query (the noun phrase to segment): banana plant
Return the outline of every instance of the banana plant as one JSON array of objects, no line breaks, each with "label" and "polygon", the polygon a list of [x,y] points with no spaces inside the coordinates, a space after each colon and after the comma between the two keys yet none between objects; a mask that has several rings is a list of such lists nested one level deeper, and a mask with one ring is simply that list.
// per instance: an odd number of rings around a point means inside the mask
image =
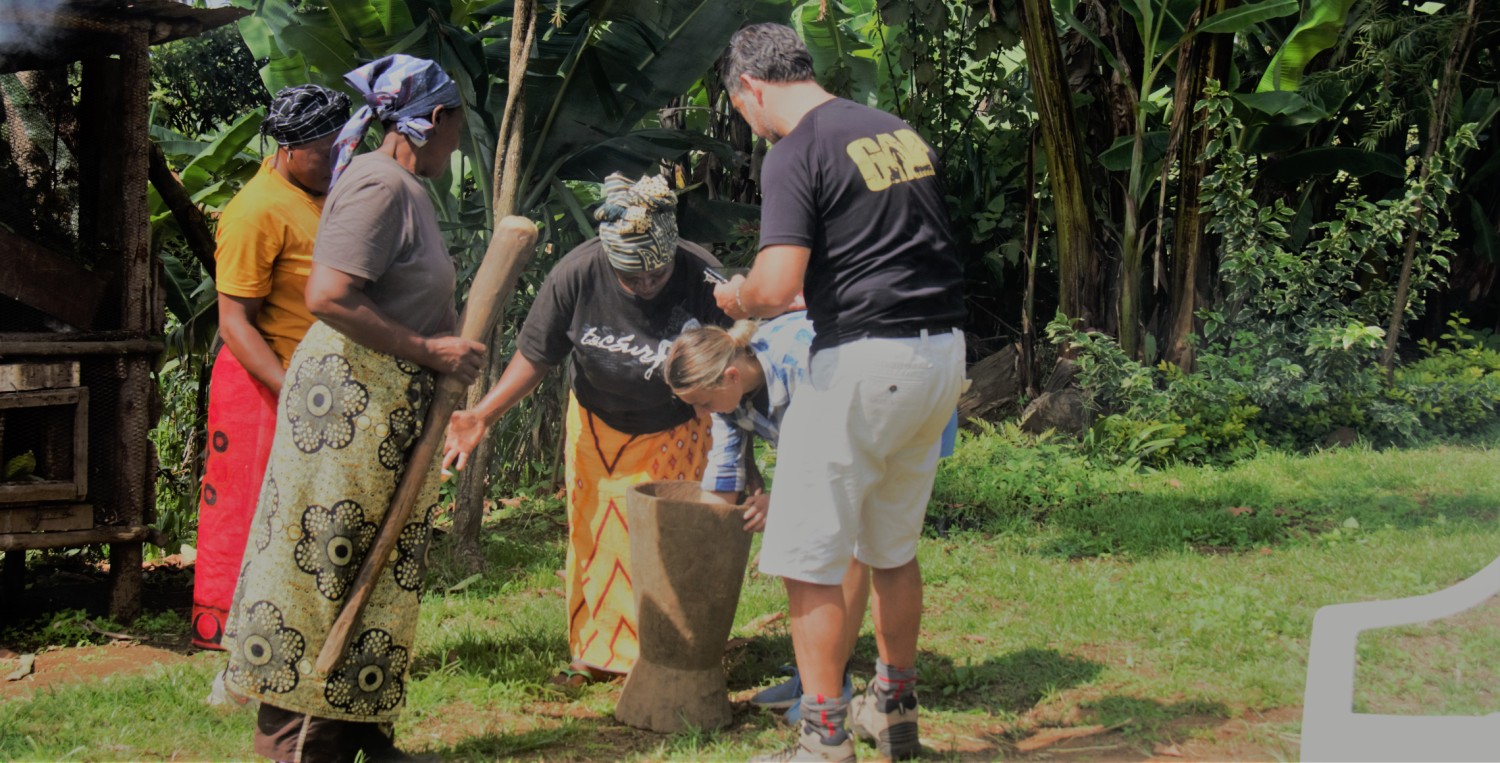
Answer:
[{"label": "banana plant", "polygon": [[1347,22],[1347,17],[1356,0],[1310,0],[1297,25],[1274,55],[1256,88],[1257,92],[1298,90],[1308,65],[1314,57],[1336,44]]},{"label": "banana plant", "polygon": [[[875,26],[882,22],[875,0],[824,0],[820,2],[805,2],[791,12],[790,25],[805,42],[813,59],[815,79],[832,93],[872,106],[876,106],[881,89],[883,69],[877,65],[876,58],[880,51],[874,41],[880,30]],[[905,3],[887,3],[887,14],[905,10]],[[943,2],[931,2],[932,6],[942,10]],[[897,20],[887,17],[886,22],[894,24]]]},{"label": "banana plant", "polygon": [[[544,26],[528,64],[525,148],[527,156],[521,186],[522,212],[532,210],[554,193],[553,179],[599,181],[611,171],[640,172],[692,150],[726,150],[722,145],[707,145],[701,134],[657,129],[650,118],[668,100],[687,91],[707,71],[732,32],[748,22],[787,19],[788,0],[559,0],[541,7]],[[484,199],[473,208],[489,208],[495,145],[509,42],[509,25],[496,22],[510,17],[513,2],[462,3],[439,0],[330,0],[321,6],[292,7],[280,0],[233,0],[254,13],[240,22],[240,31],[254,56],[267,60],[261,71],[268,90],[307,81],[342,88],[342,75],[367,60],[397,52],[434,59],[456,78],[467,109],[463,172],[454,174],[453,184],[472,183]]]},{"label": "banana plant", "polygon": [[[1141,317],[1144,254],[1148,245],[1143,213],[1162,170],[1162,158],[1170,141],[1170,129],[1159,122],[1168,100],[1159,91],[1166,68],[1177,60],[1179,51],[1201,34],[1237,34],[1265,21],[1295,14],[1299,10],[1297,0],[1260,0],[1230,8],[1194,23],[1199,0],[1125,0],[1121,5],[1133,23],[1142,47],[1140,61],[1123,61],[1123,51],[1112,50],[1073,15],[1066,2],[1054,2],[1054,9],[1062,22],[1094,43],[1120,78],[1129,82],[1133,123],[1133,133],[1121,137],[1099,159],[1107,169],[1126,172],[1118,308],[1120,345],[1134,358],[1143,351]],[[1189,118],[1179,108],[1171,119]]]},{"label": "banana plant", "polygon": [[[161,125],[151,124],[151,134],[172,165],[180,167],[178,178],[192,201],[211,214],[217,213],[258,170],[260,161],[255,141],[265,111],[257,109],[242,116],[206,140],[193,140]],[[166,337],[167,350],[164,360],[205,355],[217,329],[216,294],[212,280],[188,253],[177,221],[154,187],[148,191],[153,250],[163,265],[166,307],[174,319]]]}]

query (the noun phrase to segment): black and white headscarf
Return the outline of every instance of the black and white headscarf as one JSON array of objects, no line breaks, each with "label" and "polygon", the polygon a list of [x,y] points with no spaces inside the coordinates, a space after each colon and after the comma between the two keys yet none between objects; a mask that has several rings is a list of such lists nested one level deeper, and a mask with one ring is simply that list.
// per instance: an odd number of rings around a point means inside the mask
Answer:
[{"label": "black and white headscarf", "polygon": [[286,87],[276,94],[272,101],[269,114],[261,124],[260,133],[271,138],[284,147],[295,146],[316,140],[337,132],[348,119],[350,100],[344,93],[314,84]]}]

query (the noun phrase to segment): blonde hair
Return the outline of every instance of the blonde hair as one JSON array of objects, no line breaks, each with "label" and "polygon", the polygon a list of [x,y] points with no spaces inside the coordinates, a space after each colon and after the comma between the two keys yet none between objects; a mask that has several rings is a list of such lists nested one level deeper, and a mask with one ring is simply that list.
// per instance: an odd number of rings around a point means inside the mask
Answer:
[{"label": "blonde hair", "polygon": [[677,394],[690,393],[719,386],[724,373],[738,355],[750,353],[750,344],[757,328],[756,322],[749,320],[739,320],[728,330],[718,326],[703,326],[686,330],[673,342],[665,364],[666,371],[664,377],[669,387]]}]

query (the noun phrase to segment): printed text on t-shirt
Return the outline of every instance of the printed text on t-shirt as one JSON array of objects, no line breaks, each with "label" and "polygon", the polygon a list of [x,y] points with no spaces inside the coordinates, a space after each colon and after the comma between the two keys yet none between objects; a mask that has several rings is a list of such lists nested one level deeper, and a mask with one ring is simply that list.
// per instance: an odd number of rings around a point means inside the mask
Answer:
[{"label": "printed text on t-shirt", "polygon": [[882,133],[872,137],[861,137],[849,143],[845,149],[858,167],[870,191],[879,193],[896,184],[934,175],[935,171],[926,143],[911,129],[904,129],[891,133]]},{"label": "printed text on t-shirt", "polygon": [[649,379],[653,377],[654,373],[664,362],[672,344],[670,340],[663,340],[654,348],[648,345],[636,345],[632,344],[636,337],[634,333],[618,337],[611,334],[601,335],[595,327],[588,327],[578,342],[580,346],[598,348],[613,353],[619,353],[636,357],[646,368],[644,378]]}]

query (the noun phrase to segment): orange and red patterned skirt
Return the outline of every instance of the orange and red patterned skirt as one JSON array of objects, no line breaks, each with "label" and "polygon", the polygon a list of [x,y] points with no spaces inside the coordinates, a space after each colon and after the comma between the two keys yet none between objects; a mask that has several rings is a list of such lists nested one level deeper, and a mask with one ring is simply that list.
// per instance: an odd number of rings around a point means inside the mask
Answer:
[{"label": "orange and red patterned skirt", "polygon": [[629,486],[653,480],[701,480],[710,443],[710,419],[703,415],[665,432],[631,436],[613,429],[570,397],[567,416],[565,453],[569,531],[565,573],[570,653],[574,662],[605,671],[628,674],[638,658],[637,617],[631,578],[630,551],[625,499]]}]

